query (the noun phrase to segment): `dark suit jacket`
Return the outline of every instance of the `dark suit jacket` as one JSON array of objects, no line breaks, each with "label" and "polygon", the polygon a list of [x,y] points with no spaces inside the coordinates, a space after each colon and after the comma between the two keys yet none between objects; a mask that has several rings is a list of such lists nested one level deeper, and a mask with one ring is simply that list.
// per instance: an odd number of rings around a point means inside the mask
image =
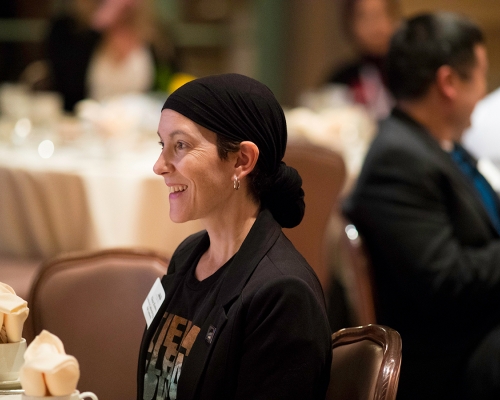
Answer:
[{"label": "dark suit jacket", "polygon": [[[259,215],[250,232],[230,265],[217,298],[194,344],[189,355],[184,362],[177,389],[178,400],[199,399],[324,399],[329,379],[331,359],[330,332],[325,310],[323,292],[314,272],[285,236],[269,211],[264,210]],[[196,248],[206,248],[207,232],[201,232],[186,239],[174,253],[167,274],[161,279],[167,297],[150,327],[145,332],[141,346],[138,373],[138,399],[142,399],[146,351],[151,339],[175,288],[192,265],[192,261],[198,252]],[[211,345],[204,339],[211,325],[217,329]]]},{"label": "dark suit jacket", "polygon": [[[344,206],[344,212],[357,227],[364,238],[373,262],[378,300],[378,322],[398,330],[403,339],[403,359],[398,399],[413,398],[459,398],[463,371],[472,350],[491,328],[500,322],[500,313],[496,307],[500,302],[500,240],[473,186],[428,131],[402,112],[395,110],[392,116],[383,121],[368,153],[356,186]],[[454,389],[458,389],[456,397],[450,397]]]}]

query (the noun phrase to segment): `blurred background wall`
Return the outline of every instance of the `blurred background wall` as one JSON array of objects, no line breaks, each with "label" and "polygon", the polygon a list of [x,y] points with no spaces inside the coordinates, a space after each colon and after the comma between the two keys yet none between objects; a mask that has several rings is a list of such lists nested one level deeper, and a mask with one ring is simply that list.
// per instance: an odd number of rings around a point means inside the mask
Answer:
[{"label": "blurred background wall", "polygon": [[[249,75],[261,80],[270,86],[284,106],[295,107],[299,95],[322,84],[333,68],[352,57],[354,53],[339,30],[338,0],[156,0],[158,12],[169,28],[178,51],[179,64],[182,70],[196,76],[233,71]],[[29,64],[44,57],[43,43],[51,16],[61,7],[65,0],[1,0],[0,5],[0,82],[17,80]],[[500,86],[500,0],[401,0],[402,12],[406,16],[423,11],[446,10],[460,12],[474,19],[485,31],[490,60],[489,90]]]}]

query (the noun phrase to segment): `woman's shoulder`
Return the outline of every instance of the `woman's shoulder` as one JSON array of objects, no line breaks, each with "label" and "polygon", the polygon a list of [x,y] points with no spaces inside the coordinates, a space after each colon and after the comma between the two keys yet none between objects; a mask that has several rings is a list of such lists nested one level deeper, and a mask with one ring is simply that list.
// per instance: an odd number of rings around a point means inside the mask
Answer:
[{"label": "woman's shoulder", "polygon": [[285,235],[281,233],[280,237],[259,264],[252,275],[247,285],[246,291],[248,295],[252,291],[262,290],[263,287],[272,288],[278,292],[285,291],[292,286],[307,287],[314,293],[320,304],[324,303],[322,289],[317,275],[304,258],[295,248]]},{"label": "woman's shoulder", "polygon": [[308,276],[312,274],[315,276],[315,273],[306,260],[284,233],[282,232],[274,245],[267,254],[268,262],[272,264],[272,269],[275,269],[277,274],[286,275]]}]

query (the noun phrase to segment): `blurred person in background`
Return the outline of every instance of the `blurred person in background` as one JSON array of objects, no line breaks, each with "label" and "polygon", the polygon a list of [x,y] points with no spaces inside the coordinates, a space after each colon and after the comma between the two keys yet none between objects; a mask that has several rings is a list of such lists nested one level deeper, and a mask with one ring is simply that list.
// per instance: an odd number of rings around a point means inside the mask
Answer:
[{"label": "blurred person in background", "polygon": [[390,117],[383,121],[367,155],[355,188],[344,205],[344,212],[357,227],[367,246],[373,266],[377,298],[377,322],[394,328],[401,334],[403,342],[403,360],[397,400],[418,399],[500,399],[500,314],[496,308],[500,301],[500,203],[496,193],[477,169],[473,158],[460,144],[464,131],[470,124],[470,117],[475,105],[485,95],[488,60],[482,32],[479,27],[464,17],[449,13],[419,15],[407,21],[393,36],[388,56],[388,86],[398,102]]},{"label": "blurred person in background", "polygon": [[345,35],[356,51],[358,55],[355,61],[343,65],[338,69],[327,79],[327,83],[346,85],[348,88],[353,101],[366,106],[373,116],[378,119],[387,116],[393,104],[393,100],[386,87],[386,78],[385,59],[389,46],[390,39],[400,20],[399,0],[343,0],[340,7],[341,20],[343,29]]},{"label": "blurred person in background", "polygon": [[65,4],[65,12],[57,15],[52,21],[47,40],[47,56],[53,89],[63,94],[65,110],[71,111],[77,102],[86,98],[101,100],[114,96],[134,92],[145,92],[153,89],[167,90],[169,82],[176,70],[174,45],[169,41],[169,36],[157,18],[152,0],[73,0]]}]

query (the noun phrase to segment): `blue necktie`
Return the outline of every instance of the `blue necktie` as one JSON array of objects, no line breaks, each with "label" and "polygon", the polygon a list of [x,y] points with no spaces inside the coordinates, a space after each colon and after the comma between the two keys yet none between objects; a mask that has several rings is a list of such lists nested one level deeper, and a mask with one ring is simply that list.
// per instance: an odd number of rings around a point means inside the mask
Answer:
[{"label": "blue necktie", "polygon": [[497,194],[485,178],[478,170],[476,166],[477,163],[474,159],[461,145],[455,144],[453,151],[451,153],[452,158],[457,164],[461,170],[473,184],[478,193],[491,220],[498,233],[500,233],[500,218],[498,198]]}]

